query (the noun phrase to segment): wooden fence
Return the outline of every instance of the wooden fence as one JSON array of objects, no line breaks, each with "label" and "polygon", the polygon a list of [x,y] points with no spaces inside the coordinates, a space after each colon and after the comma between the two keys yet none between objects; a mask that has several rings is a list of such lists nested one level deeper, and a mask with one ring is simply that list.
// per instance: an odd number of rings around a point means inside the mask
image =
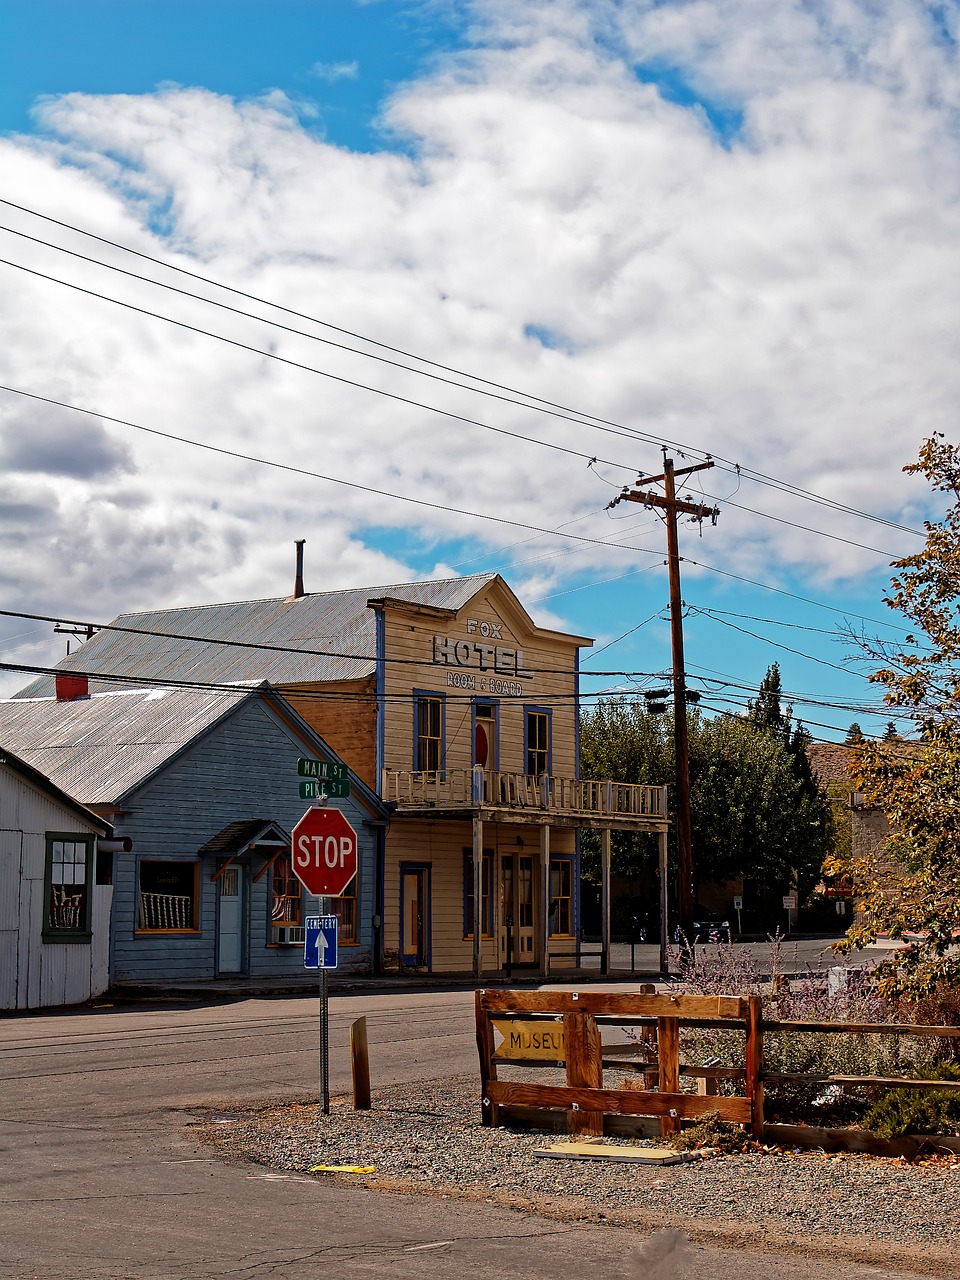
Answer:
[{"label": "wooden fence", "polygon": [[[662,1134],[678,1132],[682,1121],[715,1111],[724,1119],[746,1125],[755,1133],[762,1122],[762,1080],[761,1002],[759,997],[629,994],[598,992],[536,992],[479,990],[476,995],[477,1038],[480,1061],[484,1124],[499,1124],[501,1108],[565,1109],[569,1133],[602,1134],[604,1114],[659,1117]],[[680,1028],[682,1024],[738,1029],[745,1033],[744,1094],[736,1097],[705,1097],[680,1091]],[[603,1068],[622,1065],[622,1054],[602,1045],[600,1027],[604,1023],[657,1026],[657,1062],[646,1067],[657,1072],[658,1090],[603,1088]],[[565,1085],[530,1084],[497,1079],[497,1064],[543,1067],[551,1062],[566,1067]],[[499,1051],[495,1048],[495,1030],[505,1037]],[[624,1046],[632,1054],[640,1049]]]},{"label": "wooden fence", "polygon": [[[483,1124],[496,1125],[506,1118],[533,1121],[538,1113],[565,1113],[569,1133],[603,1134],[605,1117],[658,1117],[663,1136],[679,1131],[681,1123],[714,1111],[724,1120],[745,1125],[754,1137],[797,1145],[909,1155],[918,1145],[918,1138],[886,1140],[862,1130],[824,1129],[806,1125],[765,1123],[764,1085],[807,1081],[844,1088],[959,1090],[960,1082],[893,1077],[767,1072],[764,1068],[764,1038],[768,1035],[790,1033],[935,1037],[944,1040],[960,1039],[960,1027],[926,1025],[763,1020],[761,997],[711,996],[633,993],[480,990],[476,994],[476,1023],[481,1079]],[[744,1032],[743,1066],[693,1066],[680,1062],[680,1028],[685,1025]],[[565,1067],[565,1084],[546,1084],[497,1079],[497,1067]],[[642,1073],[645,1088],[604,1088],[604,1069]],[[623,1045],[602,1044],[602,1026],[640,1027],[639,1041]],[[742,1094],[734,1097],[711,1094],[718,1080],[743,1082]],[[700,1090],[697,1094],[681,1091],[680,1076],[697,1077]],[[936,1144],[960,1151],[960,1138],[936,1138]]]}]

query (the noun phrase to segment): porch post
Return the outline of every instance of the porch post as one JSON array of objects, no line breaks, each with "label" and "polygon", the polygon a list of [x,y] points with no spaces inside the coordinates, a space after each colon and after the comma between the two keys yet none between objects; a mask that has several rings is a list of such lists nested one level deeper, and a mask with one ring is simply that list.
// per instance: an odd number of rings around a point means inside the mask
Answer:
[{"label": "porch post", "polygon": [[608,974],[610,969],[611,916],[610,880],[611,876],[611,829],[606,827],[601,830],[601,904],[602,926],[601,949],[601,973]]},{"label": "porch post", "polygon": [[668,928],[668,863],[667,832],[664,828],[659,833],[660,905],[660,950],[659,967],[662,974],[667,975],[668,969],[667,948],[669,935]]},{"label": "porch post", "polygon": [[478,812],[473,813],[473,894],[474,908],[473,931],[473,975],[477,980],[482,976],[481,938],[482,926],[482,873],[483,851],[483,822]]},{"label": "porch post", "polygon": [[550,827],[545,824],[540,827],[540,877],[541,899],[540,926],[540,975],[545,978],[549,975],[548,962],[550,900]]}]

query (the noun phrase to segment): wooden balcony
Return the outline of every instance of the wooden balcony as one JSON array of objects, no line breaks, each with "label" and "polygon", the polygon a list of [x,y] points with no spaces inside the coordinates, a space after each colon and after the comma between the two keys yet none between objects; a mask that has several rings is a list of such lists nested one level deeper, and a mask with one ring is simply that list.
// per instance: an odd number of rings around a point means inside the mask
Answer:
[{"label": "wooden balcony", "polygon": [[539,776],[477,768],[472,769],[449,769],[440,771],[384,770],[382,777],[382,799],[395,806],[398,814],[464,819],[478,812],[484,820],[544,825],[660,831],[669,827],[665,787],[569,778],[544,774]]}]

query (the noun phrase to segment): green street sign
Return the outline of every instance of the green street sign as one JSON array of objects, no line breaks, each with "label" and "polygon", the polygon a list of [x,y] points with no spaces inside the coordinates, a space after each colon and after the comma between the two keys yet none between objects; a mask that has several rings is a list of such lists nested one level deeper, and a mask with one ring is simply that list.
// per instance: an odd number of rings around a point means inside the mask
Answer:
[{"label": "green street sign", "polygon": [[322,800],[328,798],[344,798],[350,796],[350,784],[348,779],[316,779],[304,780],[299,783],[299,795],[302,800]]},{"label": "green street sign", "polygon": [[348,777],[348,771],[346,766],[339,762],[326,761],[309,758],[298,758],[298,773],[300,777],[346,781]]}]

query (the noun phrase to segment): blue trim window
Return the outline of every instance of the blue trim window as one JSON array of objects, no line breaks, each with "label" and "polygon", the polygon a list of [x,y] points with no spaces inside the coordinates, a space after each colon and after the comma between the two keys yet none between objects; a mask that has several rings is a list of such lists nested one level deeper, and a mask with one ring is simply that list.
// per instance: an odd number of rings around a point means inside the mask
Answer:
[{"label": "blue trim window", "polygon": [[550,907],[549,930],[550,936],[568,937],[573,935],[573,859],[568,858],[551,859],[550,874]]},{"label": "blue trim window", "polygon": [[445,695],[428,691],[414,690],[414,768],[420,772],[439,773],[444,768]]},{"label": "blue trim window", "polygon": [[[492,938],[494,921],[493,868],[493,852],[485,850],[482,857],[481,938]],[[472,939],[474,927],[474,887],[472,850],[464,849],[464,939]]]},{"label": "blue trim window", "polygon": [[539,707],[525,707],[524,748],[525,746],[526,773],[535,777],[552,773],[552,713],[549,708]]}]

